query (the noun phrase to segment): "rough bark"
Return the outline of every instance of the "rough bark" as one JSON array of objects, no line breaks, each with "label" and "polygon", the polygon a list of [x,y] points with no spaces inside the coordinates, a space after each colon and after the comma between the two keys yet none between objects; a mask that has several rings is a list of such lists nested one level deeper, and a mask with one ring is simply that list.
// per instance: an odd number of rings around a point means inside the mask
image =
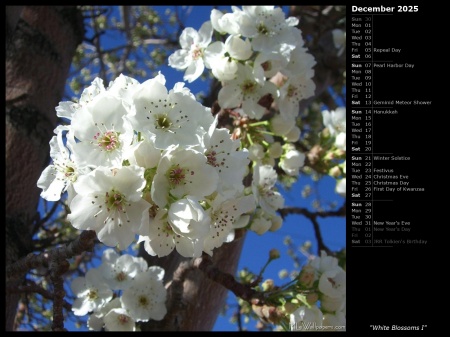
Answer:
[{"label": "rough bark", "polygon": [[5,9],[6,18],[5,19],[5,36],[6,48],[7,50],[10,44],[11,44],[14,33],[21,14],[24,6],[6,6]]},{"label": "rough bark", "polygon": [[[6,129],[6,175],[6,220],[5,224],[6,240],[6,266],[29,253],[29,246],[32,236],[32,221],[35,216],[40,192],[35,184],[49,159],[49,143],[57,122],[55,109],[62,97],[66,80],[73,55],[83,36],[83,21],[80,13],[75,6],[24,6],[21,10],[11,5],[6,12],[6,56],[5,60],[6,82],[5,105]],[[6,293],[6,330],[14,330],[14,319],[19,298],[17,294]]]}]

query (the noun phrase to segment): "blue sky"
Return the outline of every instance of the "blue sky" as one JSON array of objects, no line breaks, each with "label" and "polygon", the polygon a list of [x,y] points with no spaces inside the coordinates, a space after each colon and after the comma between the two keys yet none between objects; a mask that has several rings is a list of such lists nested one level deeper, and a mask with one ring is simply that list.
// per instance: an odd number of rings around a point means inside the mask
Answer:
[{"label": "blue sky", "polygon": [[[270,249],[277,248],[282,254],[281,258],[271,263],[264,274],[264,278],[273,278],[276,284],[284,284],[286,280],[281,280],[278,276],[279,270],[284,268],[290,271],[294,269],[292,258],[286,255],[287,247],[283,244],[283,240],[288,234],[298,246],[308,240],[312,242],[312,252],[316,253],[317,249],[312,223],[303,216],[295,215],[289,215],[279,230],[275,232],[269,232],[261,236],[250,231],[247,235],[238,269],[246,267],[257,274],[266,261]],[[308,184],[317,188],[322,201],[326,204],[333,201],[337,202],[339,207],[343,202],[343,198],[334,193],[335,180],[329,177],[325,177],[317,183],[312,181],[308,176],[301,176],[298,182],[294,184],[292,190],[287,192],[280,189],[285,198],[285,205],[303,207],[313,210],[312,204],[317,194],[305,199],[301,197],[301,192],[304,186]],[[321,228],[325,244],[332,250],[339,250],[346,246],[346,227],[345,218],[318,218]],[[202,23],[208,20],[212,6],[193,6],[191,14],[185,20],[185,26],[199,29]],[[165,66],[160,69],[167,81],[166,85],[170,90],[176,82],[183,82],[183,72]],[[219,316],[214,329],[216,331],[233,331],[237,329],[236,325],[229,323],[229,317]],[[207,91],[207,84],[200,80],[185,84],[195,94],[201,91]],[[106,48],[118,42],[107,38],[103,40]],[[245,326],[250,330],[254,330],[254,322]],[[230,6],[220,6],[219,9],[230,9]],[[230,293],[229,302],[234,299],[234,295]],[[66,322],[69,329],[74,329],[69,322]],[[160,5],[159,10],[163,11],[167,8]]]}]

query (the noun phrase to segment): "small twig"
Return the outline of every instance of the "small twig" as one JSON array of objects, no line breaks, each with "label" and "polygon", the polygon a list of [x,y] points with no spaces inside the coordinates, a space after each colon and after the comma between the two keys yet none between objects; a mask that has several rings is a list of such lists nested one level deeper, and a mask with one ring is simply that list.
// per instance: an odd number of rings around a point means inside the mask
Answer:
[{"label": "small twig", "polygon": [[57,209],[57,208],[60,203],[58,200],[56,203],[55,201],[49,212],[42,218],[37,220],[34,225],[32,232],[34,234],[36,233],[40,226],[47,222]]},{"label": "small twig", "polygon": [[305,208],[297,207],[286,207],[278,211],[283,218],[290,214],[297,214],[304,215],[309,218],[310,217],[345,217],[346,215],[346,203],[344,203],[340,208],[334,211],[326,211],[312,212]]},{"label": "small twig", "polygon": [[309,219],[312,222],[314,229],[317,241],[318,241],[318,251],[325,250],[329,255],[332,251],[324,244],[320,229],[319,223],[317,221],[317,217],[343,216],[347,215],[346,214],[346,204],[344,203],[338,210],[334,211],[328,211],[312,212],[305,208],[295,207],[288,207],[278,210],[283,219],[290,214],[298,214],[303,215]]},{"label": "small twig", "polygon": [[237,309],[237,319],[238,331],[243,331],[242,321],[241,316],[241,307],[239,303],[238,302]]},{"label": "small twig", "polygon": [[318,252],[324,251],[328,254],[326,255],[330,255],[331,251],[325,244],[323,241],[323,239],[320,228],[319,224],[317,221],[316,217],[312,217],[314,218],[309,218],[313,225],[313,226],[318,243]]}]

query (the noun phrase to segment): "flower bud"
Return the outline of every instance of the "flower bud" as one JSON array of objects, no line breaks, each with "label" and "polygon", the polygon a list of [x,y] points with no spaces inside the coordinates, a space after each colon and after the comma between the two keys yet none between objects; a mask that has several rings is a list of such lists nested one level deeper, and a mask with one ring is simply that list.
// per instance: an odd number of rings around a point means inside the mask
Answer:
[{"label": "flower bud", "polygon": [[302,269],[298,278],[298,281],[300,285],[305,287],[310,289],[313,285],[315,277],[315,271],[313,267],[309,265],[305,265]]},{"label": "flower bud", "polygon": [[271,261],[272,260],[280,258],[280,252],[276,249],[271,249],[269,253],[269,257]]},{"label": "flower bud", "polygon": [[280,279],[284,279],[285,278],[289,276],[287,275],[289,275],[287,270],[285,269],[283,269],[279,271],[278,275]]},{"label": "flower bud", "polygon": [[340,168],[337,166],[332,167],[329,171],[329,175],[335,178],[339,177],[342,173]]},{"label": "flower bud", "polygon": [[272,279],[268,279],[266,280],[262,283],[262,287],[263,291],[269,291],[274,289],[274,281]]},{"label": "flower bud", "polygon": [[322,130],[321,134],[324,139],[328,139],[330,136],[330,130],[326,127]]}]

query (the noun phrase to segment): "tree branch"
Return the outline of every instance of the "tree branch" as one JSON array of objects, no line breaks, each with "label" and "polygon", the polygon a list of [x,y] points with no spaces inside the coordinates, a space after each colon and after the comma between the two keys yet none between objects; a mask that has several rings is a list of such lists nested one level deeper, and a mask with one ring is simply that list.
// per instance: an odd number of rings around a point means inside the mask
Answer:
[{"label": "tree branch", "polygon": [[232,274],[222,272],[221,270],[216,267],[214,267],[210,257],[204,253],[202,256],[193,260],[193,266],[198,269],[205,273],[206,276],[212,280],[220,284],[226,288],[231,291],[237,296],[250,303],[255,304],[264,304],[264,294],[253,289],[249,286],[241,283],[235,280]]},{"label": "tree branch", "polygon": [[[36,283],[30,280],[27,280],[27,285],[20,286],[14,287],[16,286],[10,286],[5,289],[9,292],[20,293],[36,293],[49,300],[54,301],[54,295],[49,291],[36,284]],[[64,300],[62,304],[65,309],[69,311],[72,309],[72,305],[68,302]]]},{"label": "tree branch", "polygon": [[68,261],[64,259],[58,259],[58,255],[54,255],[52,259],[50,264],[50,268],[51,272],[50,277],[52,281],[54,289],[53,312],[53,316],[52,331],[68,331],[64,327],[64,323],[63,306],[65,294],[63,274],[69,269],[70,265]]},{"label": "tree branch", "polygon": [[29,254],[25,257],[11,264],[6,267],[6,281],[9,282],[17,279],[25,275],[30,269],[34,269],[40,266],[50,266],[53,259],[60,261],[67,259],[80,254],[85,251],[89,251],[93,249],[96,236],[95,231],[83,231],[78,238],[67,245],[53,250],[36,255],[32,253]]},{"label": "tree branch", "polygon": [[332,251],[324,244],[319,224],[316,217],[328,217],[332,216],[343,217],[346,215],[346,202],[338,210],[332,211],[326,211],[312,212],[305,208],[297,207],[288,207],[277,210],[283,219],[288,215],[293,214],[297,214],[302,215],[308,218],[312,222],[314,229],[316,238],[318,242],[318,253],[322,250],[326,251],[328,255]]},{"label": "tree branch", "polygon": [[60,201],[57,201],[53,203],[52,207],[48,213],[42,218],[38,218],[35,222],[32,231],[33,236],[43,224],[47,222],[56,211],[60,203]]}]

